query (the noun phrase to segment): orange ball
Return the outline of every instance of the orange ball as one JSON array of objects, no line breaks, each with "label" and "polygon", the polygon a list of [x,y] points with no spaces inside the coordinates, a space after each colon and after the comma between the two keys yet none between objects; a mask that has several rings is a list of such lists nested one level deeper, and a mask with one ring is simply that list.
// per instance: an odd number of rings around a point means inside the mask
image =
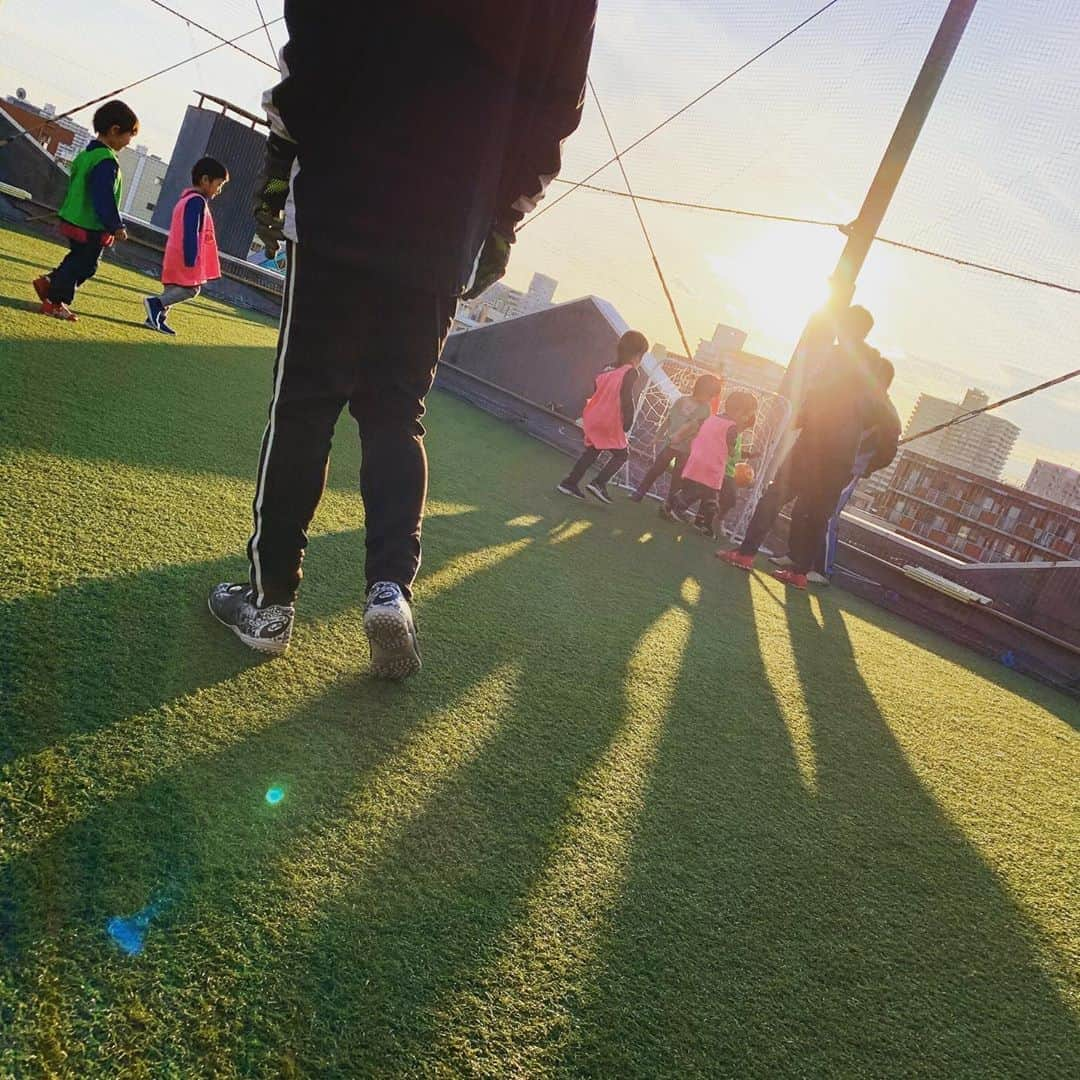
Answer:
[{"label": "orange ball", "polygon": [[754,470],[750,464],[746,462],[738,462],[734,468],[734,478],[735,482],[738,487],[747,487],[752,484],[755,476]]}]

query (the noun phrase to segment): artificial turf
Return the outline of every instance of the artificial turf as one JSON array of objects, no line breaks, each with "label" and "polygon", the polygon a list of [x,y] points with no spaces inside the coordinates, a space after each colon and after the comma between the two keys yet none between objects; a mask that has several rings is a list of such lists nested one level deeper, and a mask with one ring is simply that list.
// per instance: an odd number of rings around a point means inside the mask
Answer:
[{"label": "artificial turf", "polygon": [[[1080,1076],[1078,704],[838,590],[808,596],[716,564],[702,539],[658,521],[647,506],[573,504],[551,491],[565,459],[470,406],[436,392],[430,402],[431,503],[417,604],[426,668],[405,686],[369,681],[360,619],[363,524],[355,431],[343,420],[309,551],[292,652],[263,662],[208,618],[204,596],[214,582],[243,576],[255,460],[268,398],[275,329],[265,320],[202,298],[175,311],[176,341],[139,328],[148,278],[110,264],[79,295],[74,326],[34,315],[29,279],[57,260],[58,246],[8,229],[0,238],[0,1076],[382,1076]],[[126,957],[106,933],[106,920],[157,904],[140,956]]]}]

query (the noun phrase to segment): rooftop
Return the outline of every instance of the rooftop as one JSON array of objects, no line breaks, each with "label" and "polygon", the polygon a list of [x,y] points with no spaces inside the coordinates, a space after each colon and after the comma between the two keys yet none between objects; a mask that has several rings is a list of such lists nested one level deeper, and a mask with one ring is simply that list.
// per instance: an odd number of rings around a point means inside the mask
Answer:
[{"label": "rooftop", "polygon": [[[105,1060],[148,1061],[159,1075],[203,1075],[209,1059],[251,1075],[375,1075],[391,1060],[402,1075],[667,1075],[709,1075],[723,1062],[737,1076],[925,1074],[928,1061],[949,1078],[1072,1072],[1078,1014],[1075,799],[1080,787],[1080,704],[839,589],[809,595],[716,564],[710,544],[621,499],[613,508],[562,500],[552,489],[567,459],[498,420],[437,392],[430,406],[431,493],[417,608],[426,671],[405,687],[370,682],[361,631],[363,525],[354,424],[344,417],[308,552],[294,645],[288,656],[264,662],[212,624],[203,606],[208,586],[240,577],[276,331],[269,321],[204,296],[175,311],[175,341],[142,330],[140,299],[154,283],[109,261],[79,295],[77,325],[34,315],[28,278],[60,257],[59,244],[0,229],[0,513],[3,517],[0,640],[0,862],[2,943],[0,1073],[93,1075]],[[117,952],[105,923],[140,914],[146,946],[136,961]]]}]

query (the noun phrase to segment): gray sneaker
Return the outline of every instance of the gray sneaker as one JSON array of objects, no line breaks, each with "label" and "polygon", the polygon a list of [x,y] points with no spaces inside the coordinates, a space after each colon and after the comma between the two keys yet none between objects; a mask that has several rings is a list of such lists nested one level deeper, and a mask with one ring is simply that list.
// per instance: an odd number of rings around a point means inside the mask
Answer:
[{"label": "gray sneaker", "polygon": [[830,579],[826,576],[815,570],[808,571],[807,578],[808,582],[826,587],[831,584]]},{"label": "gray sneaker", "polygon": [[374,675],[381,678],[401,680],[417,673],[422,668],[416,629],[410,606],[398,584],[390,582],[376,582],[368,590],[364,613],[364,629],[369,641],[371,656],[371,668]]},{"label": "gray sneaker", "polygon": [[794,566],[793,560],[787,555],[782,556],[773,556],[769,558],[769,562],[778,567],[784,569],[789,569]]},{"label": "gray sneaker", "polygon": [[231,629],[243,643],[258,651],[275,655],[285,653],[289,647],[295,608],[291,605],[270,605],[262,608],[256,607],[252,588],[246,583],[221,583],[213,588],[208,599],[209,610],[219,622]]}]

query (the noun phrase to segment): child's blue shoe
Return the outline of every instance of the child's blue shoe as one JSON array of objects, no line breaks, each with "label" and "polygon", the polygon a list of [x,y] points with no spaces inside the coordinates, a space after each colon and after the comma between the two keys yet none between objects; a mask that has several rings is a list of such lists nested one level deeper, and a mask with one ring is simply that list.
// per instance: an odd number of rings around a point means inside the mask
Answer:
[{"label": "child's blue shoe", "polygon": [[146,297],[143,302],[147,313],[147,317],[145,321],[145,325],[150,328],[156,330],[160,330],[160,322],[166,309],[158,297]]}]

